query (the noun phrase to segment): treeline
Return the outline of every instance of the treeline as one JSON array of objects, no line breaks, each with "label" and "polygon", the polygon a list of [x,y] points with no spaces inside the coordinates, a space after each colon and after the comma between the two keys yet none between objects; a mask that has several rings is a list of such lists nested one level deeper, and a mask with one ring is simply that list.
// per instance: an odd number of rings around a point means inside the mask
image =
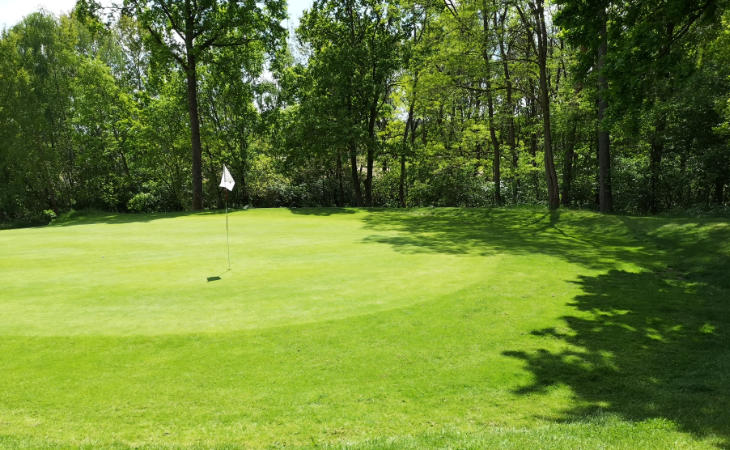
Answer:
[{"label": "treeline", "polygon": [[34,222],[72,208],[143,211],[213,208],[223,205],[218,183],[222,164],[226,162],[238,184],[231,200],[235,205],[276,206],[478,206],[520,204],[593,208],[603,211],[656,212],[669,209],[728,205],[730,191],[730,10],[723,0],[592,1],[490,0],[315,0],[290,39],[281,25],[287,8],[281,0],[230,3],[211,0],[130,0],[109,8],[81,0],[70,15],[57,18],[43,12],[31,14],[0,36],[0,222]]}]

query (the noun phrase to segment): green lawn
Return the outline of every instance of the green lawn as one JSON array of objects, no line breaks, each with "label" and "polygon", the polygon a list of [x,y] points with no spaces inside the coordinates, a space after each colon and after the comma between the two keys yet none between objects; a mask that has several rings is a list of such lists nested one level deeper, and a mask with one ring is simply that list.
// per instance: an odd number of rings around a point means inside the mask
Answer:
[{"label": "green lawn", "polygon": [[540,209],[419,209],[406,211],[331,209],[257,209],[230,214],[232,270],[227,271],[224,214],[83,215],[47,227],[0,231],[0,447],[86,446],[219,447],[306,446],[401,447],[683,448],[730,447],[730,223],[727,219],[600,216],[589,212],[562,211],[551,215]]}]

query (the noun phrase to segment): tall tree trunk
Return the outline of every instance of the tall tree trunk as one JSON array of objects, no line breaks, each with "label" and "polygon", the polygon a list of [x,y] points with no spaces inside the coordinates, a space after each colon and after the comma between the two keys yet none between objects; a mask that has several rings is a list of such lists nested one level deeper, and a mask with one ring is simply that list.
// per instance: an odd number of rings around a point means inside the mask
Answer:
[{"label": "tall tree trunk", "polygon": [[418,75],[417,72],[414,79],[413,92],[413,96],[410,101],[408,115],[405,127],[400,158],[400,168],[399,191],[399,207],[406,208],[406,197],[405,186],[407,177],[406,168],[406,157],[408,142],[409,132],[411,132],[411,147],[413,146],[415,137],[415,129],[413,126],[413,117],[415,105],[415,91],[418,80]]},{"label": "tall tree trunk", "polygon": [[482,23],[483,27],[482,46],[482,55],[485,66],[485,82],[488,110],[488,122],[491,142],[493,149],[493,180],[495,184],[494,201],[496,205],[502,205],[501,190],[501,169],[500,164],[501,160],[500,147],[500,143],[496,135],[494,116],[494,107],[491,80],[491,55],[489,49],[489,15],[486,0],[482,0]]},{"label": "tall tree trunk", "polygon": [[362,196],[357,164],[357,151],[356,144],[352,140],[349,144],[349,149],[351,168],[351,173],[353,186],[354,202],[354,206],[361,206],[362,202]]},{"label": "tall tree trunk", "polygon": [[367,152],[367,165],[365,185],[365,206],[373,206],[372,193],[373,170],[374,164],[374,151],[372,143],[368,145]]},{"label": "tall tree trunk", "polygon": [[407,205],[406,200],[405,183],[407,175],[406,170],[406,156],[404,152],[400,156],[400,166],[399,189],[399,206],[404,209]]},{"label": "tall tree trunk", "polygon": [[202,167],[202,149],[200,135],[200,121],[198,109],[197,86],[197,63],[194,42],[194,19],[192,14],[190,1],[186,0],[184,5],[185,11],[185,34],[186,62],[187,94],[190,126],[191,130],[192,164],[192,191],[193,195],[192,202],[192,210],[201,210],[203,206]]},{"label": "tall tree trunk", "polygon": [[535,201],[541,201],[541,195],[540,184],[537,167],[537,160],[536,162],[537,155],[538,139],[536,131],[531,131],[529,138],[530,139],[529,146],[529,152],[531,156],[533,169],[534,169],[532,179],[534,187],[535,193]]},{"label": "tall tree trunk", "polygon": [[[357,163],[357,143],[354,139],[354,137],[350,137],[348,144],[349,157],[350,157],[351,172],[353,195],[353,202],[354,206],[362,206],[362,195]],[[352,96],[348,95],[347,100],[347,106],[348,118],[352,120],[353,118],[353,113]],[[352,7],[351,6],[348,2],[348,7]]]},{"label": "tall tree trunk", "polygon": [[599,176],[599,208],[602,213],[607,213],[612,211],[612,201],[610,143],[609,132],[605,123],[605,116],[607,108],[608,83],[603,71],[607,49],[606,11],[602,8],[601,13],[600,41],[596,68],[598,73],[598,154]]},{"label": "tall tree trunk", "polygon": [[658,199],[661,170],[661,165],[664,147],[664,140],[665,118],[662,113],[655,125],[655,130],[650,143],[650,159],[649,164],[650,176],[649,211],[656,214],[659,210]]},{"label": "tall tree trunk", "polygon": [[[501,156],[500,145],[493,127],[490,127],[490,135],[494,151],[493,152],[493,179],[495,188],[494,193],[494,201],[497,206],[502,205],[501,186]],[[489,109],[492,109],[491,105]]]},{"label": "tall tree trunk", "polygon": [[498,41],[505,83],[506,97],[507,121],[507,143],[510,149],[510,153],[512,162],[512,178],[511,183],[512,199],[513,203],[517,203],[517,194],[519,182],[516,175],[518,166],[518,155],[516,145],[514,115],[513,90],[507,54],[504,42],[504,22],[507,16],[506,8],[499,21],[498,21],[495,13],[495,27],[499,25]]},{"label": "tall tree trunk", "polygon": [[365,184],[365,206],[373,206],[372,195],[372,188],[375,148],[376,142],[375,129],[377,110],[377,101],[378,95],[371,106],[370,115],[368,123],[368,134],[367,157],[367,168]]},{"label": "tall tree trunk", "polygon": [[[535,193],[535,200],[539,201],[541,197],[539,178],[537,168],[536,156],[538,143],[537,134],[534,128],[537,123],[537,103],[538,103],[535,84],[531,77],[528,82],[529,87],[527,100],[528,106],[528,113],[530,129],[529,134],[529,153],[531,157],[531,164],[534,170],[532,172],[532,181]],[[530,48],[528,45],[526,59],[530,59]],[[532,40],[532,34],[527,37]]]},{"label": "tall tree trunk", "polygon": [[545,21],[543,0],[536,0],[533,4],[533,10],[536,21],[536,28],[538,39],[538,56],[539,76],[540,98],[543,120],[544,144],[544,156],[545,170],[548,194],[548,202],[549,208],[553,210],[559,208],[560,204],[557,175],[555,169],[552,145],[551,120],[550,113],[550,95],[548,87],[547,62],[547,55],[548,49],[546,24]]},{"label": "tall tree trunk", "polygon": [[344,205],[344,195],[343,176],[342,159],[342,155],[338,149],[336,157],[336,175],[338,184],[337,201],[336,206],[340,207]]},{"label": "tall tree trunk", "polygon": [[562,195],[561,197],[562,205],[566,207],[570,206],[571,200],[571,195],[573,172],[573,164],[575,156],[574,148],[575,149],[577,126],[577,119],[572,120],[572,126],[569,133],[563,167],[563,172]]},{"label": "tall tree trunk", "polygon": [[194,56],[189,53],[188,58],[188,62],[189,66],[186,72],[187,82],[187,92],[189,119],[191,132],[192,162],[192,188],[193,193],[192,206],[192,210],[202,210],[202,204],[203,193],[202,184],[202,149],[200,135],[197,90],[197,76]]}]

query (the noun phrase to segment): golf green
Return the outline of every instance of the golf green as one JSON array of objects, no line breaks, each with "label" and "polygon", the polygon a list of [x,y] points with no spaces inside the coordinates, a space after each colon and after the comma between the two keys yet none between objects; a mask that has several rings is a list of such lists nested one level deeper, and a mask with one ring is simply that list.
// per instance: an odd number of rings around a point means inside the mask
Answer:
[{"label": "golf green", "polygon": [[730,446],[730,221],[718,218],[622,217],[575,211],[549,213],[540,209],[457,209],[370,210],[334,209],[255,209],[230,213],[230,266],[228,270],[224,214],[76,214],[45,227],[0,231],[0,447],[260,447],[328,445],[362,447],[597,447],[649,448]]}]

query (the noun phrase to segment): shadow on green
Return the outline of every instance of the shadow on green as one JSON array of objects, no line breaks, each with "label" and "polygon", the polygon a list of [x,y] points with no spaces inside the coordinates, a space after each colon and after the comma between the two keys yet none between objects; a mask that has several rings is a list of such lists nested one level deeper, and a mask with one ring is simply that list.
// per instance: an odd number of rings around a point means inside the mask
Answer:
[{"label": "shadow on green", "polygon": [[[595,276],[581,276],[576,282],[583,292],[570,303],[580,314],[563,317],[567,329],[550,328],[531,331],[535,339],[557,339],[577,350],[556,351],[505,348],[502,355],[520,359],[534,376],[534,382],[517,390],[522,395],[546,392],[550,386],[561,385],[571,388],[580,406],[563,412],[560,422],[586,421],[597,412],[613,413],[632,421],[662,418],[672,421],[683,431],[702,437],[715,435],[725,446],[730,445],[730,278],[730,225],[727,220],[707,219],[678,219],[609,217],[577,212],[542,214],[536,211],[528,221],[520,210],[414,210],[369,214],[364,220],[367,228],[373,232],[366,240],[390,245],[399,252],[437,252],[451,254],[542,254],[561,258],[602,272]],[[639,269],[629,271],[622,268],[627,264]]]},{"label": "shadow on green", "polygon": [[288,208],[290,212],[294,214],[305,215],[324,216],[328,216],[342,214],[355,214],[358,210],[350,208],[340,207],[331,207],[313,208],[315,207],[299,208],[292,207]]},{"label": "shadow on green", "polygon": [[[166,212],[140,214],[114,213],[92,210],[83,210],[81,211],[72,211],[61,216],[52,222],[51,226],[57,226],[61,227],[90,224],[96,224],[100,223],[113,224],[140,223],[150,222],[156,220],[190,216],[204,216],[224,213],[224,210],[188,211]],[[237,212],[245,210],[230,210],[230,212]]]}]

